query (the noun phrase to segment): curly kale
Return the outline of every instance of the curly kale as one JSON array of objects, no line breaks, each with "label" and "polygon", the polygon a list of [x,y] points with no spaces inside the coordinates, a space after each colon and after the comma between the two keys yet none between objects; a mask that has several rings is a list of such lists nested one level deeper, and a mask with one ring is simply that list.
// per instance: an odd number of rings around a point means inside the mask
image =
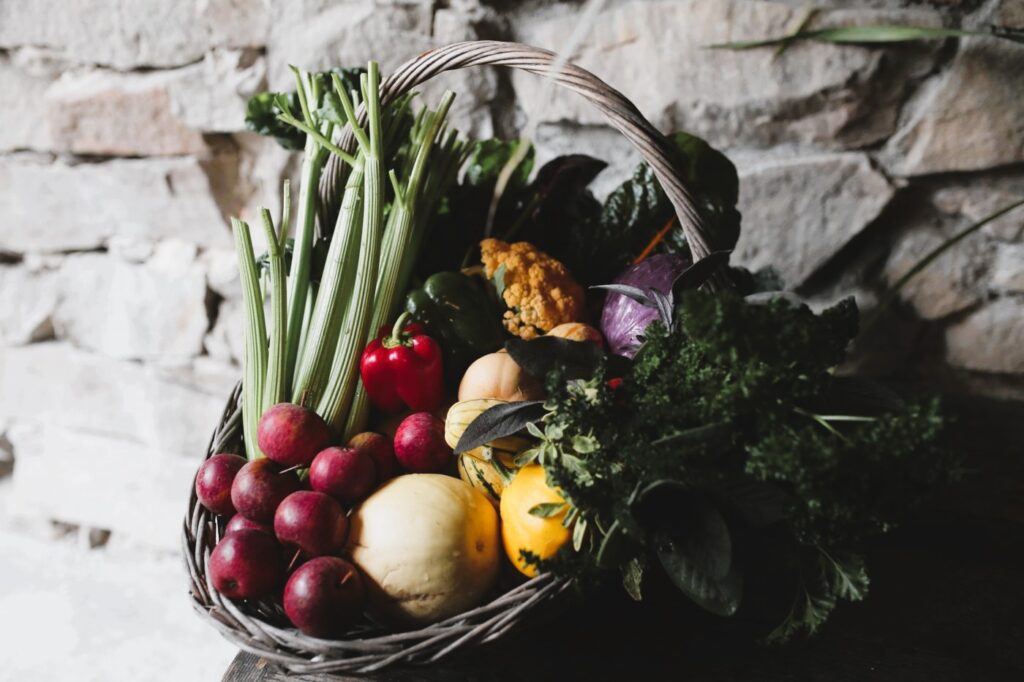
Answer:
[{"label": "curly kale", "polygon": [[789,614],[768,639],[783,639],[799,631],[814,632],[839,599],[860,599],[867,590],[867,578],[857,549],[869,537],[889,529],[929,490],[955,476],[955,459],[937,447],[943,422],[937,401],[903,402],[880,391],[854,394],[853,384],[832,374],[857,330],[857,307],[849,300],[819,314],[780,298],[756,305],[734,294],[688,291],[679,296],[675,328],[652,324],[634,362],[617,376],[605,365],[591,379],[567,381],[556,371],[549,376],[549,398],[538,458],[586,526],[582,557],[603,566],[621,568],[626,585],[639,592],[638,571],[655,557],[679,589],[708,610],[727,616],[742,604],[743,572],[755,570],[739,546],[751,531],[782,524],[792,542],[794,557],[790,563],[798,585]]}]

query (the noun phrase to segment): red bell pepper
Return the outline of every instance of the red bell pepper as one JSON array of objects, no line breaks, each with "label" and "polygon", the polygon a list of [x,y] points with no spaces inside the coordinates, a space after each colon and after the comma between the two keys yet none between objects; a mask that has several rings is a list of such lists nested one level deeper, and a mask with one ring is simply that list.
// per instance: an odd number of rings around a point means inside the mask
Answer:
[{"label": "red bell pepper", "polygon": [[444,394],[442,359],[441,349],[435,340],[425,334],[422,326],[416,323],[405,324],[410,313],[402,313],[392,329],[382,328],[378,337],[367,346],[362,355],[360,365],[361,379],[371,403],[380,410],[387,413],[398,413],[406,407],[416,412],[436,410],[441,405]]}]

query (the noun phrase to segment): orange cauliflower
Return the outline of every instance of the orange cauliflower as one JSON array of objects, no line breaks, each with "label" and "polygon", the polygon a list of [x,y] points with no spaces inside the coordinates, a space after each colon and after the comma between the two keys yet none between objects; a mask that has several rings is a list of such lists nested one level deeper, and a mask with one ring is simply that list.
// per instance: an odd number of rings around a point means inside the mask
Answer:
[{"label": "orange cauliflower", "polygon": [[498,274],[498,289],[508,309],[504,314],[503,323],[510,333],[528,340],[536,337],[563,323],[584,321],[586,311],[584,290],[572,277],[564,265],[526,242],[508,243],[495,239],[485,239],[480,243],[485,274],[491,280]]}]

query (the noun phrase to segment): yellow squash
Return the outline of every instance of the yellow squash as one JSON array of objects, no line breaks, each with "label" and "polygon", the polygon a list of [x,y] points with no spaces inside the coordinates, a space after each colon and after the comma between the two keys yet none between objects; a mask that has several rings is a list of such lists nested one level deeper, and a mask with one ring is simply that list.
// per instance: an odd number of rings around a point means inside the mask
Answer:
[{"label": "yellow squash", "polygon": [[546,518],[529,513],[531,509],[541,504],[560,504],[565,502],[559,492],[547,485],[544,469],[538,464],[531,464],[519,470],[514,478],[502,493],[500,505],[503,544],[508,557],[520,572],[531,577],[537,574],[537,566],[527,563],[522,554],[526,550],[542,560],[551,559],[571,538],[571,530],[562,526],[567,509],[563,509]]},{"label": "yellow squash", "polygon": [[[445,440],[449,447],[454,448],[470,423],[486,410],[505,401],[493,399],[478,399],[456,402],[449,410],[445,419]],[[473,449],[465,454],[485,462],[498,458],[505,467],[514,467],[514,456],[531,445],[531,441],[517,436],[507,436]]]}]

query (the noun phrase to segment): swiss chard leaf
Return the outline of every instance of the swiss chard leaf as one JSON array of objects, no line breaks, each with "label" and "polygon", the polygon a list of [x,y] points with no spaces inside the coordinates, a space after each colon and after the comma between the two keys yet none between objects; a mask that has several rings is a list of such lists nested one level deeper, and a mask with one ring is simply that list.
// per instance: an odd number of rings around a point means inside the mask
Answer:
[{"label": "swiss chard leaf", "polygon": [[527,424],[537,421],[545,414],[543,401],[521,401],[496,405],[478,415],[467,427],[461,436],[454,450],[455,454],[462,454],[499,438],[515,434],[525,428]]},{"label": "swiss chard leaf", "polygon": [[521,240],[531,242],[540,249],[562,261],[572,273],[580,272],[585,265],[579,261],[581,255],[576,247],[587,239],[591,224],[600,211],[600,205],[589,190],[587,185],[608,165],[603,161],[581,154],[556,157],[539,169],[536,177],[522,193],[521,201],[495,223],[505,240]]},{"label": "swiss chard leaf", "polygon": [[[438,243],[444,248],[421,248],[416,272],[424,279],[439,271],[458,270],[465,266],[464,259],[475,251],[478,244],[483,239],[489,211],[499,174],[512,157],[520,142],[490,139],[473,142],[462,168],[462,176],[460,182],[452,186],[439,202],[439,206],[426,228],[425,243]],[[513,207],[519,205],[535,163],[532,148],[512,174],[500,200],[495,220],[500,226]]]},{"label": "swiss chard leaf", "polygon": [[[675,215],[675,210],[650,167],[642,162],[632,176],[609,195],[597,219],[590,228],[587,241],[582,239],[575,250],[583,267],[573,273],[585,282],[610,281],[634,258]],[[669,137],[676,154],[676,163],[708,230],[713,248],[717,250],[730,250],[735,244],[739,234],[740,214],[735,208],[738,198],[738,177],[734,166],[725,156],[697,137],[680,132]],[[682,231],[677,225],[663,242],[662,250],[685,252],[689,249]]]},{"label": "swiss chard leaf", "polygon": [[544,379],[554,368],[561,368],[565,380],[591,378],[605,356],[600,348],[592,342],[577,341],[551,336],[543,336],[529,341],[516,338],[508,340],[505,345],[506,351],[525,372],[538,379]]}]

